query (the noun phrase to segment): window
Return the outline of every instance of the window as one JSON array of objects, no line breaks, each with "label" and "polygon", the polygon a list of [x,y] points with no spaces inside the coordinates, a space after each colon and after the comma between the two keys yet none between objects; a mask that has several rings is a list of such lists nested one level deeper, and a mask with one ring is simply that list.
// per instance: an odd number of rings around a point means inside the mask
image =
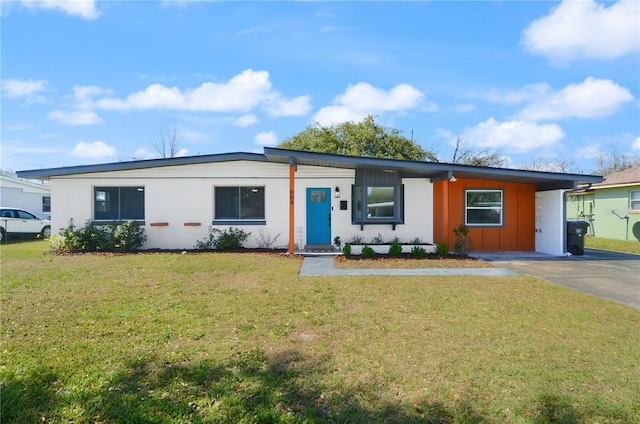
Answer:
[{"label": "window", "polygon": [[630,194],[630,209],[635,210],[640,210],[640,191],[631,191]]},{"label": "window", "polygon": [[264,224],[265,220],[265,187],[214,187],[214,223],[224,223],[224,221],[241,221],[248,224]]},{"label": "window", "polygon": [[51,212],[50,208],[50,204],[51,200],[50,196],[43,196],[42,201],[42,212],[45,213],[49,213]]},{"label": "window", "polygon": [[94,187],[94,220],[99,221],[107,221],[144,220],[145,216],[144,187]]},{"label": "window", "polygon": [[354,185],[352,189],[353,197],[353,223],[401,223],[403,220],[402,189],[403,185],[375,186],[368,186]]},{"label": "window", "polygon": [[469,189],[465,191],[465,225],[472,226],[503,226],[503,190]]}]

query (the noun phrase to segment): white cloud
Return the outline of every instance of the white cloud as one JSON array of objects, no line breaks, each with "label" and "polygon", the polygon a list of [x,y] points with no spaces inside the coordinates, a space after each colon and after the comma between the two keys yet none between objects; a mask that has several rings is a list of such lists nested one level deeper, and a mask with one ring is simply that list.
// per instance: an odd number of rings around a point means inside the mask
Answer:
[{"label": "white cloud", "polygon": [[537,149],[556,145],[565,135],[564,131],[556,124],[537,124],[532,122],[518,121],[497,122],[491,117],[488,121],[482,122],[475,127],[466,130],[463,136],[470,146],[477,147],[504,150],[508,152],[521,153]]},{"label": "white cloud", "polygon": [[96,4],[95,0],[20,0],[25,7],[32,9],[60,10],[72,16],[77,16],[91,20],[95,19],[100,15],[96,8]]},{"label": "white cloud", "polygon": [[257,116],[254,114],[248,114],[242,116],[234,121],[233,125],[240,127],[247,127],[255,124],[259,121],[258,120]]},{"label": "white cloud", "polygon": [[[374,87],[367,83],[359,83],[355,85],[349,85],[344,93],[335,98],[332,105],[321,108],[314,117],[314,121],[324,125],[328,125],[340,123],[347,121],[358,121],[370,114],[378,114],[384,112],[398,112],[419,108],[423,103],[424,94],[415,88],[407,84],[400,84],[387,91]],[[430,103],[427,109],[432,110],[438,106]]]},{"label": "white cloud", "polygon": [[523,39],[522,43],[527,50],[547,57],[553,60],[564,61],[579,58],[613,59],[629,54],[637,54],[640,47],[640,3],[635,0],[622,0],[608,7],[601,3],[597,3],[592,0],[575,1],[571,0],[565,0],[558,6],[552,9],[550,14],[533,22],[523,32]]},{"label": "white cloud", "polygon": [[637,137],[636,137],[634,141],[633,141],[631,145],[631,149],[634,150],[640,151],[640,136],[639,136]]},{"label": "white cloud", "polygon": [[72,156],[83,158],[96,158],[111,157],[116,155],[116,149],[113,147],[101,141],[97,141],[92,143],[87,143],[81,140],[74,148],[71,152]]},{"label": "white cloud", "polygon": [[184,90],[177,87],[168,87],[161,84],[152,84],[145,89],[129,95],[124,99],[112,98],[105,98],[95,101],[96,108],[108,110],[146,110],[153,109],[180,110],[204,112],[248,112],[262,105],[267,111],[277,116],[290,115],[297,115],[307,113],[310,108],[307,95],[292,100],[284,99],[278,91],[273,90],[269,77],[269,73],[265,71],[254,71],[248,68],[225,83],[206,82],[194,89]]},{"label": "white cloud", "polygon": [[150,159],[159,158],[158,154],[155,153],[145,148],[139,148],[133,153],[133,158],[138,159]]},{"label": "white cloud", "polygon": [[389,91],[385,91],[374,87],[367,83],[357,83],[359,84],[349,86],[343,95],[337,97],[335,103],[343,105],[357,111],[364,111],[368,110],[381,111],[393,111],[411,109],[418,106],[424,96],[420,91],[407,84],[401,84],[396,86]]},{"label": "white cloud", "polygon": [[89,110],[78,110],[69,112],[65,111],[56,110],[49,113],[49,118],[60,122],[69,125],[91,125],[101,123],[102,119],[94,112]]},{"label": "white cloud", "polygon": [[314,116],[313,120],[321,125],[326,126],[351,121],[358,122],[365,118],[369,113],[362,111],[355,111],[345,106],[328,106],[320,109]]},{"label": "white cloud", "polygon": [[278,137],[277,136],[273,131],[268,131],[270,132],[262,132],[258,134],[254,137],[254,140],[255,144],[263,146],[271,146],[275,145],[278,141]]},{"label": "white cloud", "polygon": [[584,82],[569,85],[557,92],[541,93],[540,97],[521,111],[519,115],[521,119],[534,121],[554,119],[579,118],[600,118],[614,114],[622,104],[633,100],[633,97],[629,91],[610,80],[587,77]]},{"label": "white cloud", "polygon": [[47,81],[43,80],[37,80],[29,79],[31,80],[15,79],[3,79],[1,88],[3,96],[7,98],[25,98],[29,102],[35,102],[45,100],[39,93],[46,90]]},{"label": "white cloud", "polygon": [[188,156],[189,154],[189,150],[186,148],[182,148],[176,153],[174,157],[181,157]]},{"label": "white cloud", "polygon": [[486,100],[493,103],[497,103],[511,105],[534,101],[552,91],[551,87],[548,83],[542,82],[543,83],[530,84],[525,86],[521,89],[508,91],[505,92],[497,90],[491,91],[484,96]]},{"label": "white cloud", "polygon": [[265,104],[265,109],[271,116],[299,116],[308,114],[311,109],[311,105],[310,96],[302,96],[289,100],[283,98],[279,95],[274,95],[271,101],[270,101]]}]

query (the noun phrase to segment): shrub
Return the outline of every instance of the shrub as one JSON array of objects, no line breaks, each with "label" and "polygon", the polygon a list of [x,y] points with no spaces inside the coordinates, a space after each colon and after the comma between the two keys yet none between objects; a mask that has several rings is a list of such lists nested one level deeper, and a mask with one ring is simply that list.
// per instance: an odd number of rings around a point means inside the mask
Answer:
[{"label": "shrub", "polygon": [[384,241],[382,236],[379,232],[378,235],[372,238],[371,243],[371,244],[375,245],[379,245],[384,244]]},{"label": "shrub", "polygon": [[[136,250],[143,245],[147,238],[144,228],[134,221],[128,221],[120,224],[109,230],[113,236],[113,248],[117,250],[130,252]],[[111,240],[109,240],[110,244]]]},{"label": "shrub", "polygon": [[426,258],[427,254],[425,249],[419,246],[414,246],[411,251],[411,256],[416,259],[422,259]]},{"label": "shrub", "polygon": [[73,219],[70,219],[68,227],[60,229],[59,235],[52,239],[52,248],[65,251],[134,251],[143,245],[147,238],[144,232],[144,228],[135,222],[129,221],[119,224],[108,224],[97,226],[90,220],[86,221],[85,226],[81,228],[77,228],[74,223]]},{"label": "shrub", "polygon": [[439,242],[437,243],[436,244],[436,255],[439,257],[444,257],[448,255],[448,249],[445,242]]},{"label": "shrub", "polygon": [[362,236],[355,235],[351,237],[350,244],[357,245],[363,244],[362,243],[364,239]]},{"label": "shrub", "polygon": [[390,257],[399,257],[402,253],[402,247],[398,239],[396,237],[392,243],[389,249],[388,253]]},{"label": "shrub", "polygon": [[342,248],[342,251],[344,256],[347,257],[351,255],[351,244],[346,242]]},{"label": "shrub", "polygon": [[372,247],[368,246],[369,245],[364,245],[362,249],[362,253],[361,254],[363,258],[368,259],[372,258],[375,256],[375,252]]},{"label": "shrub", "polygon": [[467,257],[473,250],[472,242],[469,236],[470,229],[466,225],[462,224],[453,230],[453,231],[456,236],[455,248],[455,252],[461,256]]},{"label": "shrub", "polygon": [[256,237],[256,241],[259,248],[264,249],[273,249],[273,246],[281,234],[282,233],[278,233],[273,239],[269,233],[265,234],[263,228],[260,228],[259,232],[259,236]]},{"label": "shrub", "polygon": [[410,241],[410,244],[416,245],[423,244],[423,241],[418,237],[416,237]]},{"label": "shrub", "polygon": [[231,227],[227,229],[223,230],[211,227],[209,227],[209,235],[203,240],[197,241],[195,247],[197,249],[208,249],[224,251],[236,250],[242,248],[242,243],[246,241],[251,233],[248,233],[240,229]]}]

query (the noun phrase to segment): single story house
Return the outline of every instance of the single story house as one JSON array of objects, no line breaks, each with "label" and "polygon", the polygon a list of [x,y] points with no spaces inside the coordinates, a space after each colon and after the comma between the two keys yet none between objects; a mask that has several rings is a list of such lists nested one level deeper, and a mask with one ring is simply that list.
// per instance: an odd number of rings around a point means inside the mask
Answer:
[{"label": "single story house", "polygon": [[51,215],[50,204],[51,206],[51,198],[49,186],[41,183],[13,177],[6,175],[0,175],[0,206],[7,207],[12,207],[25,210],[42,218],[50,219]]},{"label": "single story house", "polygon": [[567,193],[567,217],[571,220],[584,220],[590,224],[589,235],[622,240],[633,240],[640,241],[640,165],[605,177],[603,182],[589,185]]},{"label": "single story house", "polygon": [[230,153],[20,171],[18,176],[50,180],[54,229],[66,227],[72,217],[78,226],[89,220],[99,224],[127,220],[136,220],[145,227],[148,238],[144,248],[187,249],[206,237],[210,226],[221,229],[233,227],[252,233],[245,247],[258,247],[261,240],[277,240],[277,247],[287,248],[290,253],[315,245],[329,245],[339,236],[344,243],[356,236],[368,241],[378,236],[388,242],[396,237],[404,242],[419,239],[427,243],[445,242],[452,251],[455,241],[454,228],[464,223],[472,229],[470,234],[475,251],[535,251],[558,255],[565,254],[565,191],[576,188],[578,183],[600,183],[603,177],[403,160],[360,157],[273,148],[265,148],[263,153]]}]

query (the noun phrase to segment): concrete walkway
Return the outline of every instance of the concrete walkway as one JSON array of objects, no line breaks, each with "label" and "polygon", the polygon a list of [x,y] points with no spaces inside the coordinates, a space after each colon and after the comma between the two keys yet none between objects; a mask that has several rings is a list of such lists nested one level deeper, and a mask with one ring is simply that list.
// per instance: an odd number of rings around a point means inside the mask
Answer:
[{"label": "concrete walkway", "polygon": [[305,256],[299,275],[308,276],[338,276],[361,275],[373,275],[410,276],[429,275],[433,276],[438,275],[442,276],[453,275],[482,276],[513,276],[519,273],[505,268],[427,268],[405,269],[335,269],[334,256]]}]

